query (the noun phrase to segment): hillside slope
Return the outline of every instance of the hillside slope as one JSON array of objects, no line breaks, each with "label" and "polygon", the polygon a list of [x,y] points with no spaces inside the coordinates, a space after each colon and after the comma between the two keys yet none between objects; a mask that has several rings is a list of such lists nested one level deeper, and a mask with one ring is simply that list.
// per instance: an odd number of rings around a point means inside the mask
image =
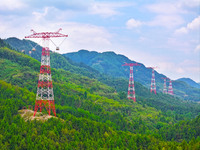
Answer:
[{"label": "hillside slope", "polygon": [[[99,72],[107,74],[113,77],[122,77],[126,79],[128,79],[129,75],[129,67],[125,67],[121,65],[125,63],[123,62],[131,63],[135,63],[135,61],[133,61],[122,55],[116,54],[113,52],[106,52],[100,53],[92,51],[83,50],[79,50],[81,51],[63,54],[64,56],[68,57],[74,61],[77,62],[81,62],[86,64],[95,69],[101,71]],[[175,95],[182,98],[186,100],[200,101],[200,89],[196,88],[190,86],[190,84],[185,84],[184,82],[174,81],[173,84],[174,91]],[[143,64],[139,63],[142,66],[135,66],[133,72],[135,81],[140,82],[140,83],[148,88],[150,87],[151,79],[152,74],[150,69],[146,68]],[[163,81],[162,77],[166,77],[166,76],[155,71],[155,78],[158,92],[162,92],[163,86]],[[187,95],[187,97],[184,96]]]},{"label": "hillside slope", "polygon": [[[86,76],[90,78],[94,78],[114,88],[118,91],[127,91],[127,85],[129,73],[129,68],[120,66],[125,62],[135,62],[130,60],[126,57],[122,55],[118,55],[113,52],[105,52],[103,53],[91,52],[84,50],[78,52],[61,55],[57,53],[51,53],[51,67],[56,68],[60,68],[69,71],[73,73],[80,74]],[[200,89],[192,87],[184,82],[175,81],[173,86],[175,95],[185,100],[200,101]],[[146,68],[142,63],[141,66],[134,68],[134,76],[135,80],[139,82],[148,88],[150,87],[151,77],[151,70]],[[4,41],[11,45],[12,48],[20,50],[25,50],[26,55],[29,55],[29,51],[32,49],[31,45],[35,47],[36,43],[26,40],[20,40],[16,38],[9,38]],[[160,74],[155,71],[157,90],[158,92],[162,92],[163,84],[163,80],[161,79],[164,75]],[[41,52],[42,48],[38,45],[35,52],[33,52],[30,56],[40,61],[41,57]],[[75,62],[71,61],[72,58]],[[70,57],[71,59],[67,58]]]},{"label": "hillside slope", "polygon": [[93,121],[89,118],[77,117],[67,112],[62,112],[61,117],[65,119],[59,119],[51,118],[44,122],[35,120],[36,121],[25,121],[18,113],[18,109],[24,105],[32,101],[33,94],[24,88],[17,87],[0,80],[0,89],[1,87],[0,102],[1,106],[0,113],[0,139],[1,137],[0,143],[1,149],[41,149],[62,149],[130,149],[134,150],[141,149],[170,149],[185,148],[189,149],[198,150],[199,149],[200,141],[198,138],[190,140],[188,143],[184,140],[180,143],[172,141],[165,141],[155,137],[151,135],[139,134],[135,134],[130,132],[122,131],[117,130],[110,127],[108,123],[104,123]]},{"label": "hillside slope", "polygon": [[195,82],[189,78],[181,78],[176,80],[181,81],[182,81],[186,83],[192,87],[196,88],[200,88],[200,84],[199,84]]},{"label": "hillside slope", "polygon": [[[28,149],[32,148],[37,149],[42,146],[47,149],[58,149],[60,148],[71,149],[75,148],[80,149],[87,149],[92,147],[95,149],[106,148],[117,149],[154,149],[163,148],[168,149],[174,147],[183,147],[181,143],[164,141],[158,138],[161,136],[156,134],[157,138],[154,137],[154,131],[168,126],[168,124],[173,124],[179,120],[195,118],[199,113],[200,109],[198,104],[189,102],[185,102],[167,95],[160,94],[156,95],[152,94],[144,87],[140,84],[136,84],[138,102],[134,103],[130,101],[121,93],[115,93],[113,88],[101,83],[97,80],[71,73],[61,69],[52,69],[52,73],[54,90],[57,116],[65,120],[64,122],[57,119],[50,119],[44,124],[41,122],[25,122],[18,116],[18,110],[25,106],[29,105],[34,106],[35,98],[40,62],[26,55],[7,48],[0,48],[0,68],[2,68],[0,75],[0,102],[1,106],[0,113],[1,128],[0,137],[0,146],[5,149]],[[191,146],[197,147],[200,141],[196,140]],[[151,107],[147,105],[152,105]]]}]

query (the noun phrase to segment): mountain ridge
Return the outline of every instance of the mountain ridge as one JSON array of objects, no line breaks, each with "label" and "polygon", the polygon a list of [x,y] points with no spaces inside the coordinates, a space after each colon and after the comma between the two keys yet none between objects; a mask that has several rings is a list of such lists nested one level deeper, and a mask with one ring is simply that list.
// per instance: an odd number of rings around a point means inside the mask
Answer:
[{"label": "mountain ridge", "polygon": [[[69,57],[64,54],[63,55],[56,53],[51,53],[51,67],[59,69],[57,68],[63,69],[68,71],[86,76],[97,79],[105,84],[111,86],[120,92],[127,91],[129,72],[129,67],[124,67],[121,65],[125,62],[130,63],[136,61],[132,61],[125,56],[120,54],[116,54],[111,51],[99,53],[94,51],[80,50],[81,56],[77,54],[79,52],[69,53],[75,55],[74,57],[78,62]],[[174,89],[174,93],[179,97],[184,98],[182,99],[189,100],[200,101],[200,90],[195,88],[191,87],[187,84],[185,82],[175,81],[173,84]],[[135,81],[139,82],[148,88],[150,88],[151,78],[151,70],[146,68],[142,63],[138,63],[142,65],[138,67],[134,67],[134,77]],[[14,38],[9,38],[4,41],[11,45],[13,48],[24,49],[29,56],[29,51],[33,48],[28,43],[33,41],[21,40]],[[162,92],[163,85],[163,81],[161,78],[166,76],[155,71],[157,90],[157,92]],[[31,56],[40,62],[41,56],[42,47],[38,45],[35,52],[32,52]],[[89,59],[91,64],[85,64]],[[116,86],[120,83],[124,83],[118,86]],[[110,63],[111,59],[114,63]],[[31,45],[36,45],[34,42]],[[186,98],[185,95],[189,95]],[[104,61],[105,59],[106,57],[106,61]]]},{"label": "mountain ridge", "polygon": [[[114,53],[115,52],[102,52],[100,53],[92,51],[84,50],[79,50],[81,51],[62,54],[66,57],[70,57],[69,58],[76,62],[81,62],[85,63],[91,67],[101,72],[109,75],[113,77],[117,77],[119,76],[125,79],[128,79],[129,75],[129,68],[127,67],[122,67],[122,64],[124,64],[124,62],[129,63],[135,63],[137,62],[131,60],[127,57],[123,55]],[[174,93],[178,96],[186,100],[191,99],[198,101],[200,101],[200,92],[199,88],[195,89],[196,87],[190,86],[190,84],[186,84],[185,82],[180,82],[180,80],[175,80],[175,82],[173,82]],[[152,73],[151,75],[151,70],[144,66],[141,62],[137,64],[141,64],[141,66],[135,66],[133,70],[134,76],[134,80],[141,83],[142,84],[148,88],[150,88],[151,79]],[[155,76],[157,88],[157,92],[162,92],[163,86],[163,77],[167,77],[165,75],[158,73],[155,69]],[[185,95],[189,95],[189,97],[185,97]],[[111,56],[112,54],[112,57],[108,57]],[[108,67],[111,66],[113,67]]]},{"label": "mountain ridge", "polygon": [[180,78],[176,80],[179,81],[183,81],[189,85],[196,88],[200,88],[200,84],[189,78]]}]

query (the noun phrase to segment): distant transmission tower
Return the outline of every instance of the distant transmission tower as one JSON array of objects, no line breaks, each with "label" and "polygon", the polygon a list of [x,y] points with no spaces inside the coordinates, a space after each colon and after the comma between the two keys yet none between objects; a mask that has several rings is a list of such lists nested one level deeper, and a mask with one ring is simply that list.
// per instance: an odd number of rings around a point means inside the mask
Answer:
[{"label": "distant transmission tower", "polygon": [[140,64],[134,63],[126,63],[121,66],[130,66],[130,75],[129,80],[128,95],[128,99],[132,99],[135,103],[136,102],[135,91],[134,83],[133,70],[133,66],[140,66]]},{"label": "distant transmission tower", "polygon": [[155,78],[155,74],[154,69],[158,67],[147,67],[148,69],[152,69],[152,73],[151,84],[151,93],[153,90],[156,95],[156,87]]},{"label": "distant transmission tower", "polygon": [[169,80],[171,81],[169,81],[168,94],[173,95],[174,95],[173,91],[172,82],[173,82],[170,78]]},{"label": "distant transmission tower", "polygon": [[[41,59],[41,64],[39,77],[37,91],[36,100],[35,104],[34,115],[33,115],[34,117],[39,108],[40,109],[40,113],[44,107],[45,107],[49,114],[50,116],[51,111],[51,109],[56,117],[56,112],[55,108],[54,97],[52,81],[50,63],[50,55],[49,44],[50,38],[55,37],[53,38],[62,37],[68,37],[68,35],[65,35],[58,32],[62,29],[60,29],[56,32],[45,32],[37,33],[33,30],[30,30],[34,33],[33,34],[25,37],[26,38],[42,38],[43,42],[42,54]],[[58,50],[57,47],[56,49]]]},{"label": "distant transmission tower", "polygon": [[169,79],[167,78],[161,78],[164,79],[163,92],[165,94],[167,94],[167,88],[166,83],[166,79]]}]

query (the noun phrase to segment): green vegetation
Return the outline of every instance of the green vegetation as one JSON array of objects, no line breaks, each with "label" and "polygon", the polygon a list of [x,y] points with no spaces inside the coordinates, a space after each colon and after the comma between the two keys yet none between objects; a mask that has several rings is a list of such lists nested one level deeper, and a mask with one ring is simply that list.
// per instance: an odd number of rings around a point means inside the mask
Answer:
[{"label": "green vegetation", "polygon": [[[135,63],[135,61],[132,61],[128,58],[122,55],[118,55],[113,52],[107,52],[99,53],[92,51],[90,52],[86,50],[79,50],[81,51],[63,54],[66,58],[67,57],[76,62],[83,63],[101,72],[109,75],[116,78],[117,77],[122,77],[126,79],[128,79],[129,75],[129,67],[125,66],[125,67],[121,65],[125,63],[123,62],[131,63]],[[200,90],[199,88],[195,88],[189,84],[185,83],[186,82],[175,81],[173,84],[174,92],[176,96],[186,100],[199,101],[200,101]],[[152,73],[151,75],[151,70],[146,68],[142,63],[141,66],[135,66],[133,71],[134,73],[134,77],[135,81],[136,81],[147,87],[150,87],[151,79]],[[155,73],[155,77],[156,81],[157,89],[158,92],[162,92],[163,86],[163,81],[162,77],[167,77],[162,74],[159,74],[156,70]],[[122,90],[124,91],[127,89],[125,88]]]},{"label": "green vegetation", "polygon": [[[156,95],[152,94],[145,87],[136,82],[137,98],[137,103],[127,100],[124,92],[115,93],[115,89],[98,81],[98,80],[76,74],[60,69],[56,69],[52,68],[52,73],[57,116],[61,119],[52,118],[44,123],[41,121],[26,121],[19,116],[18,112],[23,106],[34,105],[40,62],[22,53],[6,48],[0,48],[0,90],[0,147],[3,149],[41,149],[41,147],[44,149],[195,149],[199,149],[200,142],[199,123],[199,116],[200,109],[199,104],[190,102],[183,101],[177,98],[167,95],[160,94]],[[181,136],[177,137],[173,132],[178,130]],[[116,83],[116,86],[120,86],[123,82]],[[85,70],[85,74],[91,74]],[[55,57],[51,60],[55,62],[57,59],[53,60]],[[182,130],[177,127],[182,126]],[[57,57],[61,56],[54,53]],[[46,113],[44,109],[43,113]]]},{"label": "green vegetation", "polygon": [[[61,55],[56,53],[51,53],[51,66],[56,69],[60,68],[73,73],[80,74],[87,77],[96,79],[105,84],[114,88],[118,91],[122,92],[123,91],[127,91],[127,86],[129,74],[129,67],[124,67],[121,65],[125,62],[129,63],[134,62],[122,55],[118,55],[113,52],[98,53],[94,51],[90,52],[86,50],[80,50],[79,52],[69,53]],[[178,81],[173,82],[174,92],[176,96],[186,100],[200,101],[200,88],[195,88],[184,82]],[[146,68],[142,63],[140,67],[135,67],[134,72],[134,79],[138,82],[147,87],[150,87],[151,77],[151,70]],[[20,40],[16,38],[9,38],[4,41],[12,46],[12,48],[19,50],[17,51],[25,50],[25,54],[29,55],[29,51],[32,49],[31,45],[35,47],[36,43],[26,40]],[[162,77],[166,77],[165,76],[155,71],[157,90],[158,92],[162,92],[163,85],[163,81]],[[32,57],[40,61],[41,57],[41,53],[42,47],[38,45],[37,50],[30,55]]]}]

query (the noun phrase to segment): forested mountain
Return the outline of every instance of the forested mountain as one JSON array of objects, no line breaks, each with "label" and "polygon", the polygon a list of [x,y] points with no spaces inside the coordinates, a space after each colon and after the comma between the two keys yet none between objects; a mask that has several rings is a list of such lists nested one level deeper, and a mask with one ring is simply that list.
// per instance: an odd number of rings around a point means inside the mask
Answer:
[{"label": "forested mountain", "polygon": [[195,82],[189,78],[181,78],[176,81],[183,81],[189,85],[196,88],[200,88],[200,84],[199,84]]},{"label": "forested mountain", "polygon": [[[52,53],[51,58],[51,66],[54,68],[60,68],[74,73],[83,75],[92,78],[96,79],[114,88],[118,91],[127,91],[128,78],[129,74],[129,67],[124,67],[121,65],[125,62],[129,63],[134,61],[129,60],[128,58],[122,55],[118,55],[113,52],[109,52],[99,53],[93,51],[91,52],[85,50],[81,50],[78,52],[61,55],[57,53]],[[176,81],[172,83],[173,85],[175,95],[185,100],[200,101],[200,89],[192,87],[184,82]],[[136,81],[144,85],[148,88],[150,87],[151,77],[151,70],[146,68],[142,63],[141,66],[135,67],[134,72],[134,77]],[[29,51],[32,49],[31,45],[34,46],[37,44],[33,42],[25,40],[20,40],[16,38],[9,38],[4,41],[11,45],[12,48],[20,50],[25,50],[26,55],[29,55]],[[155,71],[157,90],[158,92],[162,92],[163,84],[163,80],[161,79],[164,75],[160,74]],[[41,52],[42,48],[38,45],[35,52],[32,52],[31,57],[32,57],[40,61],[41,57]]]},{"label": "forested mountain", "polygon": [[[108,74],[114,77],[119,77],[128,78],[129,76],[129,68],[121,65],[125,63],[123,62],[131,63],[135,63],[135,61],[132,61],[126,57],[122,55],[116,54],[113,52],[106,52],[100,53],[92,51],[91,52],[86,50],[79,50],[81,51],[71,53],[63,54],[64,56],[68,57],[74,61],[76,62],[85,63],[85,64],[90,66],[95,69],[99,70],[102,73]],[[182,98],[186,100],[200,101],[200,89],[191,85],[195,85],[194,84],[186,84],[185,82],[181,82],[178,80],[174,82],[173,83],[173,87],[175,95]],[[152,74],[151,69],[146,68],[142,63],[141,66],[135,66],[133,71],[134,73],[134,79],[147,87],[150,87],[151,79]],[[155,71],[155,78],[157,87],[157,91],[161,92],[163,88],[163,81],[162,77],[166,77],[166,76]],[[190,78],[190,83],[191,83],[192,80]],[[167,85],[169,84],[168,82]]]},{"label": "forested mountain", "polygon": [[[160,93],[157,95],[151,94],[148,89],[137,82],[135,86],[137,91],[136,96],[137,102],[133,103],[131,100],[127,100],[125,92],[120,92],[116,93],[114,88],[101,83],[97,80],[86,77],[79,74],[75,74],[70,71],[66,71],[62,69],[56,69],[52,68],[52,74],[57,116],[63,120],[53,118],[44,123],[39,121],[31,121],[25,122],[18,113],[18,110],[25,106],[29,105],[34,106],[37,83],[40,65],[40,62],[23,53],[12,50],[3,46],[0,50],[0,66],[1,70],[0,75],[0,129],[0,147],[3,149],[41,149],[41,147],[44,149],[194,149],[198,150],[200,144],[198,120],[199,122],[200,105],[196,103],[183,101],[178,98]],[[185,130],[178,130],[181,136],[176,140],[177,135],[172,133],[176,130],[180,123],[187,127],[192,132],[185,132]],[[51,53],[53,55],[62,58],[59,54]],[[167,137],[170,133],[170,138]]]}]

